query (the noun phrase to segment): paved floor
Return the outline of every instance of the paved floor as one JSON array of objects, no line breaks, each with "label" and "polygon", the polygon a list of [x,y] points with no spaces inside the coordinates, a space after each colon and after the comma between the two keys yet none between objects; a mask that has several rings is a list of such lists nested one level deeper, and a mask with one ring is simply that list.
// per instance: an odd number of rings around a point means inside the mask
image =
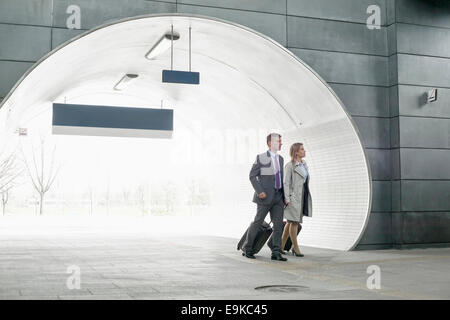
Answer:
[{"label": "paved floor", "polygon": [[[358,251],[347,252],[301,247],[305,257],[299,258],[288,255],[288,262],[271,261],[269,249],[265,247],[257,256],[256,260],[246,259],[235,249],[237,239],[218,237],[189,235],[181,237],[168,236],[164,237],[141,233],[131,234],[87,232],[73,229],[68,232],[15,233],[2,231],[0,226],[0,299],[450,299],[450,248],[398,250]],[[367,280],[372,274],[367,273],[367,268],[374,265],[380,268],[380,289],[368,289]],[[69,266],[79,267],[81,285],[80,289],[68,289],[67,280],[75,273],[66,273]],[[300,287],[268,288],[254,289],[261,286],[295,285]]]}]

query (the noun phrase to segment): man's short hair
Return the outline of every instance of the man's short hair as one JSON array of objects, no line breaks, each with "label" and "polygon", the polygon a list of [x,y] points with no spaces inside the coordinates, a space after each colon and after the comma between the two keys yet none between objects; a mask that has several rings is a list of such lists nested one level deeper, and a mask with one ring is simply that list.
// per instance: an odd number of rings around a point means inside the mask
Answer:
[{"label": "man's short hair", "polygon": [[281,137],[281,135],[277,133],[271,133],[267,136],[266,140],[268,145],[270,145],[272,136],[275,136],[273,137],[278,136],[280,139]]}]

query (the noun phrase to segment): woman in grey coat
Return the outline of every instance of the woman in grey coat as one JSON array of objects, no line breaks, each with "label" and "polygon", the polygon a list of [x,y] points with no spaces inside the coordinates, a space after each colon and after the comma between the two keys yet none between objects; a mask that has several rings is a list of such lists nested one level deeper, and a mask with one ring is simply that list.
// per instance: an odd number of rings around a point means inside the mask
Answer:
[{"label": "woman in grey coat", "polygon": [[312,217],[312,201],[309,189],[309,181],[310,177],[306,163],[303,158],[304,158],[306,153],[302,143],[294,143],[290,148],[290,154],[291,160],[285,165],[284,174],[284,191],[287,204],[284,210],[284,217],[287,221],[283,232],[281,248],[284,248],[287,240],[290,236],[293,246],[292,251],[293,255],[302,257],[297,240],[297,232],[299,225],[302,221],[303,215]]}]

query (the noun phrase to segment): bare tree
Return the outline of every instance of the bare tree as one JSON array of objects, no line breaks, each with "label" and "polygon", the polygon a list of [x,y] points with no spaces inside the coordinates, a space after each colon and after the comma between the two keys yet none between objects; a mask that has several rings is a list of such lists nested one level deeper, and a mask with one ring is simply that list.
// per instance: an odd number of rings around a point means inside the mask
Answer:
[{"label": "bare tree", "polygon": [[5,215],[6,211],[6,206],[9,199],[9,192],[12,187],[8,187],[10,188],[2,189],[1,192],[2,210],[2,214]]},{"label": "bare tree", "polygon": [[89,202],[89,215],[92,216],[93,214],[94,195],[94,188],[91,183],[89,183],[85,192],[83,193],[82,198],[83,199],[87,198]]},{"label": "bare tree", "polygon": [[122,193],[123,203],[126,205],[128,205],[130,201],[131,192],[130,188],[126,187],[123,190],[122,188]]},{"label": "bare tree", "polygon": [[93,188],[91,184],[89,184],[88,189],[88,195],[90,203],[90,210],[89,212],[92,217],[93,214],[93,206],[94,196],[94,192]]},{"label": "bare tree", "polygon": [[172,213],[174,210],[174,205],[176,204],[177,200],[177,189],[175,184],[171,181],[167,181],[163,186],[163,190],[165,203],[166,211],[168,213]]},{"label": "bare tree", "polygon": [[139,184],[137,187],[135,192],[136,202],[143,216],[144,215],[147,213],[147,202],[146,195],[148,191],[147,190],[146,185],[142,184]]},{"label": "bare tree", "polygon": [[2,212],[5,216],[6,206],[9,199],[10,191],[13,187],[17,186],[17,181],[18,177],[22,174],[23,170],[17,163],[17,159],[14,153],[13,153],[0,161],[0,189],[2,205]]},{"label": "bare tree", "polygon": [[110,201],[111,196],[110,183],[110,178],[108,174],[107,184],[105,192],[105,198],[107,210],[107,214],[109,217]]},{"label": "bare tree", "polygon": [[192,179],[189,184],[187,188],[187,196],[188,194],[187,204],[190,208],[190,212],[191,216],[194,215],[194,208],[196,208],[210,204],[210,197],[208,189],[208,185],[203,181],[200,181]]},{"label": "bare tree", "polygon": [[[45,156],[45,143],[43,139],[41,139],[38,153],[37,156],[33,147],[31,151],[32,157],[32,163],[30,164],[22,148],[21,150],[25,166],[29,177],[35,190],[38,192],[40,199],[39,211],[39,215],[43,215],[43,203],[44,197],[52,185],[61,167],[55,165],[55,157],[56,145],[54,145],[51,155],[50,162],[48,163],[48,160]],[[46,167],[49,163],[49,168]],[[39,157],[41,159],[36,159]]]}]

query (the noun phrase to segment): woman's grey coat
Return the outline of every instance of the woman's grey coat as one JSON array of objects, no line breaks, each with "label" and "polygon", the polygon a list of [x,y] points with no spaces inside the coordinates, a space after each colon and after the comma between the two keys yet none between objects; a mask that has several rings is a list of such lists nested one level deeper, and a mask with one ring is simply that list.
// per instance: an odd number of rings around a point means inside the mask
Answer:
[{"label": "woman's grey coat", "polygon": [[287,162],[284,169],[284,187],[285,199],[290,203],[284,210],[284,218],[290,221],[297,221],[301,223],[303,215],[312,217],[312,199],[309,190],[309,180],[310,174],[306,162],[302,160],[305,167],[308,172],[308,176],[305,184],[305,179],[300,170],[297,166],[293,165],[291,161]]}]

